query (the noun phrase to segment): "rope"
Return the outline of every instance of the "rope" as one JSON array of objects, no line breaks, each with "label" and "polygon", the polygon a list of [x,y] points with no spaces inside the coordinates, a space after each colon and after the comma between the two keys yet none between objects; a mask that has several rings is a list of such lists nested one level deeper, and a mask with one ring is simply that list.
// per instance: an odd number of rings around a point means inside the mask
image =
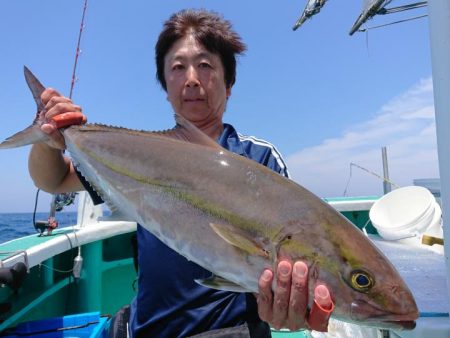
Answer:
[{"label": "rope", "polygon": [[[392,2],[392,0],[387,0],[378,10],[369,11],[369,15],[366,21],[370,18],[374,17],[376,15],[382,15],[396,13],[403,11],[421,8],[427,5],[427,1],[422,1],[411,4],[389,8],[384,8]],[[380,28],[391,25],[401,23],[418,19],[426,17],[428,15],[423,15],[414,17],[401,20],[381,25],[365,28],[360,28],[356,31],[361,32],[366,32],[372,29]]]},{"label": "rope", "polygon": [[49,266],[43,263],[39,263],[38,266],[40,267],[44,267],[52,271],[55,271],[61,273],[69,273],[73,271],[73,268],[69,270],[62,270],[55,268]]},{"label": "rope", "polygon": [[409,4],[401,6],[389,8],[382,8],[376,13],[382,15],[400,12],[402,11],[415,9],[427,6],[427,1],[421,1],[423,2],[412,3],[414,4]]},{"label": "rope", "polygon": [[392,25],[405,22],[423,18],[428,16],[427,15],[426,13],[425,15],[423,15],[406,19],[401,20],[389,23],[377,26],[375,26],[359,29],[358,32],[365,32],[372,29],[382,28],[383,27]]}]

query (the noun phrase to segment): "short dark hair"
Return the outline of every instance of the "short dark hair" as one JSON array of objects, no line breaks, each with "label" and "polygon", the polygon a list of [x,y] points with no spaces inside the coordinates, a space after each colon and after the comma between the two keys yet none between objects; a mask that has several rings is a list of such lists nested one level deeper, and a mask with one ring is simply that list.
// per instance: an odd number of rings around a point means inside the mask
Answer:
[{"label": "short dark hair", "polygon": [[164,59],[169,50],[176,41],[190,34],[210,52],[219,55],[223,65],[224,69],[225,84],[227,88],[231,88],[235,82],[236,76],[236,54],[242,54],[246,50],[246,46],[242,41],[239,35],[233,30],[230,22],[226,20],[217,13],[205,10],[199,10],[187,9],[174,14],[166,21],[157,41],[155,48],[157,72],[156,76],[163,89],[167,91],[167,87],[164,75]]}]

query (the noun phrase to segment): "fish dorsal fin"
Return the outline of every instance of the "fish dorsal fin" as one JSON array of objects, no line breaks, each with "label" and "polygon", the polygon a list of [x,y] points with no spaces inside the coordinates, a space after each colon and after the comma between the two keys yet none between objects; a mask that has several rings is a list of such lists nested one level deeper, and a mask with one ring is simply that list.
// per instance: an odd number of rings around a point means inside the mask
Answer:
[{"label": "fish dorsal fin", "polygon": [[211,228],[223,239],[230,244],[246,252],[251,255],[255,255],[260,256],[267,258],[271,258],[271,252],[264,245],[242,231],[232,226],[228,225],[214,223],[210,223]]},{"label": "fish dorsal fin", "polygon": [[207,135],[199,129],[193,124],[182,116],[175,114],[176,125],[175,128],[159,133],[165,136],[184,141],[223,150],[223,148]]},{"label": "fish dorsal fin", "polygon": [[195,282],[200,285],[210,288],[220,290],[235,292],[250,292],[250,291],[237,284],[230,281],[224,278],[214,275],[210,277],[205,279],[195,279]]}]

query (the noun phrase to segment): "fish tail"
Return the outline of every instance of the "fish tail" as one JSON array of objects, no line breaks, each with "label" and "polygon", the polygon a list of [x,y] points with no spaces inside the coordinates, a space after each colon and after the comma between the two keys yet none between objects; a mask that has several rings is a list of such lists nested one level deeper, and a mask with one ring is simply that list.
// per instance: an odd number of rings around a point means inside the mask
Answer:
[{"label": "fish tail", "polygon": [[44,121],[45,109],[40,97],[45,88],[26,66],[24,69],[24,73],[26,81],[31,91],[37,106],[37,114],[32,124],[23,130],[5,139],[0,145],[0,149],[14,148],[36,143],[44,142],[48,140],[48,136],[42,132],[40,128]]},{"label": "fish tail", "polygon": [[44,142],[44,141],[48,140],[48,136],[40,130],[40,128],[36,125],[31,125],[23,130],[9,137],[3,141],[0,145],[0,149],[14,148],[36,143]]}]

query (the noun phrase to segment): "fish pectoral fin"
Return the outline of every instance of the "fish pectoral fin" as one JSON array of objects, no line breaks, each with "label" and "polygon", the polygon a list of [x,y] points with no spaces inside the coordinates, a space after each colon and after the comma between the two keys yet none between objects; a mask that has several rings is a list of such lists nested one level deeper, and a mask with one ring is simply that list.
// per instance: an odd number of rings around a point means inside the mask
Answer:
[{"label": "fish pectoral fin", "polygon": [[193,124],[183,117],[175,113],[176,126],[172,129],[162,132],[159,134],[175,139],[185,141],[192,143],[210,147],[215,149],[224,150],[224,148],[222,147],[211,138]]},{"label": "fish pectoral fin", "polygon": [[214,275],[210,277],[205,279],[195,279],[195,282],[200,285],[210,288],[220,290],[235,292],[250,292],[250,291],[237,284],[230,281],[224,278]]},{"label": "fish pectoral fin", "polygon": [[214,223],[210,223],[211,228],[223,239],[228,243],[248,253],[248,254],[260,256],[267,258],[270,258],[270,252],[262,245],[249,236],[245,233],[233,227],[232,226]]}]

